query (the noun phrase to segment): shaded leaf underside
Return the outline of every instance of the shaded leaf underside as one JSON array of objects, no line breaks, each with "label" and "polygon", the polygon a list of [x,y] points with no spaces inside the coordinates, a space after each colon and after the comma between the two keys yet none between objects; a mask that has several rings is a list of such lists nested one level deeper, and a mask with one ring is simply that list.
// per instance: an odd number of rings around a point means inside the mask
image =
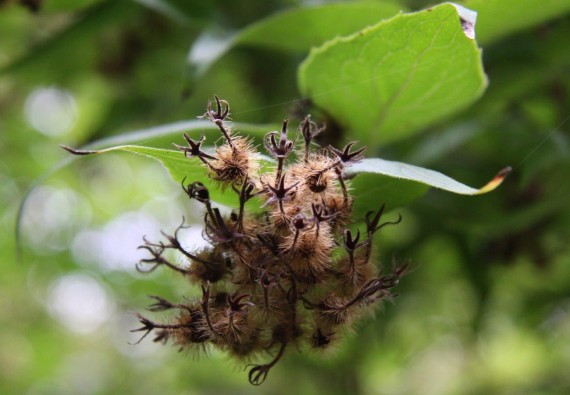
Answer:
[{"label": "shaded leaf underside", "polygon": [[216,38],[218,48],[214,51],[210,45],[207,57],[199,56],[201,45],[211,44],[211,38],[209,33],[203,34],[201,38],[196,41],[190,51],[189,62],[196,74],[202,74],[209,70],[211,66],[232,49],[240,46],[266,48],[289,52],[307,52],[311,47],[319,45],[337,36],[348,35],[363,28],[374,24],[379,21],[393,16],[405,9],[401,5],[390,2],[377,3],[368,1],[354,1],[292,8],[269,16],[248,26],[243,30],[230,37]]}]

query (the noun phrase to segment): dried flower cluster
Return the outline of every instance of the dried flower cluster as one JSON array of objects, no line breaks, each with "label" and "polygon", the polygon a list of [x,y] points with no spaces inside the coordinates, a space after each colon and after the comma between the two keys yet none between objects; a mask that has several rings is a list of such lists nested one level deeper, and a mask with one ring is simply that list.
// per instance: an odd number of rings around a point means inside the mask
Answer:
[{"label": "dried flower cluster", "polygon": [[[275,160],[275,168],[269,173],[260,173],[257,151],[250,140],[233,133],[227,124],[229,113],[229,103],[216,97],[215,107],[210,102],[204,116],[220,128],[224,141],[211,155],[203,151],[204,136],[196,142],[185,133],[186,146],[177,146],[189,160],[200,160],[206,167],[209,177],[237,194],[238,208],[225,218],[210,199],[209,190],[200,182],[182,183],[183,189],[191,199],[195,199],[204,205],[204,236],[211,246],[199,251],[187,251],[179,242],[178,229],[172,236],[165,234],[166,242],[151,243],[147,239],[141,247],[149,251],[151,258],[142,260],[139,268],[149,271],[165,265],[201,287],[203,297],[177,304],[155,296],[151,311],[177,310],[177,316],[167,324],[159,324],[139,315],[142,327],[134,330],[147,334],[154,330],[154,341],[171,342],[183,348],[213,346],[239,358],[248,358],[268,353],[274,356],[268,363],[248,365],[250,383],[257,385],[265,380],[269,371],[290,347],[309,347],[315,349],[325,349],[338,342],[344,332],[350,331],[358,318],[371,312],[378,301],[392,296],[390,289],[395,287],[406,266],[397,266],[388,274],[383,275],[373,261],[372,246],[374,234],[387,223],[381,223],[383,208],[368,213],[364,219],[366,230],[364,234],[349,230],[353,200],[344,176],[344,167],[362,158],[364,148],[353,151],[351,143],[341,150],[332,147],[314,149],[313,138],[323,131],[308,116],[302,121],[294,138],[289,136],[287,120],[283,123],[282,130],[268,133],[264,141],[265,148]],[[186,269],[174,264],[165,257],[165,250],[177,250],[190,262]],[[253,198],[264,201],[261,212],[246,209],[246,203]],[[297,144],[299,134],[304,141]]]}]

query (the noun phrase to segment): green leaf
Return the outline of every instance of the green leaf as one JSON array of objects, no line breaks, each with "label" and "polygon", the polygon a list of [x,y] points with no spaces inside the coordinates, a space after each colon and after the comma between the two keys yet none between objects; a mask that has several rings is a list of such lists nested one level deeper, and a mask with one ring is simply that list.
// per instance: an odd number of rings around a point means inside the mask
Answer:
[{"label": "green leaf", "polygon": [[386,211],[388,211],[408,205],[428,191],[429,186],[421,183],[411,182],[373,173],[362,173],[353,179],[351,183],[352,194],[357,197],[354,201],[353,206],[353,218],[360,221],[368,211],[376,210],[384,203]]},{"label": "green leaf", "polygon": [[[207,33],[197,40],[190,51],[189,61],[192,67],[200,74],[208,70],[217,60],[234,47],[242,46],[261,47],[276,50],[295,52],[306,52],[312,47],[320,44],[337,36],[351,34],[367,26],[372,25],[383,19],[391,17],[403,10],[403,6],[390,2],[353,2],[349,3],[338,3],[295,8],[272,15],[249,26],[231,37],[219,38],[212,41],[212,37]],[[202,47],[208,44],[208,51],[202,51]]]},{"label": "green leaf", "polygon": [[[159,158],[167,159],[175,156],[167,150],[156,148],[162,146],[171,146],[173,141],[178,141],[182,144],[181,134],[185,132],[191,137],[197,139],[203,133],[208,134],[214,132],[216,136],[211,141],[215,141],[219,135],[219,129],[209,121],[199,120],[191,120],[178,122],[130,132],[100,140],[81,147],[81,150],[97,151],[119,149],[117,148],[137,144],[144,144],[148,146],[138,149],[132,149],[131,152],[152,157],[155,152],[155,159],[160,160]],[[18,210],[16,225],[17,245],[21,247],[20,240],[21,221],[25,212],[28,199],[34,189],[58,171],[78,159],[78,156],[67,156],[41,177],[35,180],[26,193]],[[237,123],[233,123],[232,128],[250,136],[260,137],[266,134],[268,130],[276,128],[272,126],[265,126]],[[166,166],[172,174],[177,174],[184,169],[177,165],[179,158],[172,161],[167,160]],[[197,172],[193,165],[189,165],[188,180],[195,181],[191,177]],[[204,178],[204,169],[201,168],[196,180]],[[221,204],[229,203],[230,197],[222,198]],[[169,150],[176,153],[180,159],[186,159],[177,151]],[[175,176],[175,181],[181,181],[183,177]],[[214,196],[218,197],[218,192],[212,191]],[[269,163],[263,160],[262,165]],[[152,144],[156,147],[147,147]],[[233,206],[236,202],[231,202]],[[171,171],[168,166],[172,167]]]},{"label": "green leaf", "polygon": [[478,42],[482,44],[487,44],[502,38],[508,35],[564,15],[570,11],[570,1],[564,0],[543,0],[539,2],[535,0],[464,0],[461,4],[471,9],[475,10],[478,14],[477,37]]},{"label": "green leaf", "polygon": [[[69,150],[75,153],[81,155],[102,154],[115,151],[119,151],[128,152],[144,156],[159,161],[168,171],[173,180],[180,183],[184,180],[188,182],[201,181],[209,190],[210,198],[217,203],[232,207],[237,206],[238,202],[237,198],[234,192],[220,188],[219,184],[207,176],[204,164],[197,158],[186,158],[181,151],[133,145],[121,145],[100,150],[86,151]],[[273,161],[266,157],[259,155],[262,170],[266,170],[273,165]],[[256,199],[251,199],[256,202],[248,205],[250,210],[256,212],[261,209],[262,203]]]},{"label": "green leaf", "polygon": [[336,3],[316,6],[297,8],[279,13],[251,25],[240,33],[236,40],[236,44],[260,46],[277,50],[303,52],[334,37],[351,34],[367,26],[373,25],[384,19],[391,17],[402,11],[402,5],[388,2],[353,2],[351,3]]},{"label": "green leaf", "polygon": [[302,95],[312,98],[314,104],[324,110],[353,136],[366,143],[374,145],[408,137],[428,126],[466,107],[480,97],[487,84],[481,61],[481,54],[475,42],[465,34],[460,23],[458,11],[454,5],[443,4],[424,11],[408,14],[402,14],[348,37],[335,39],[312,51],[299,70],[298,80]]},{"label": "green leaf", "polygon": [[426,192],[429,186],[458,194],[467,195],[477,195],[489,192],[497,188],[511,171],[510,167],[503,169],[490,181],[481,188],[472,188],[436,171],[404,163],[374,158],[368,158],[346,168],[346,175],[354,178],[351,184],[355,198],[354,213],[358,217],[382,204],[386,204],[388,210],[407,204],[414,200]]}]

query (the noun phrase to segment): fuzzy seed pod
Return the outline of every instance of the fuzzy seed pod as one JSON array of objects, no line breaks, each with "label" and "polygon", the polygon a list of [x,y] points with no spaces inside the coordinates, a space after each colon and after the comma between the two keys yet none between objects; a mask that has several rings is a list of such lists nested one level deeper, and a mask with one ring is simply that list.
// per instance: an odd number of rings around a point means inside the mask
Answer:
[{"label": "fuzzy seed pod", "polygon": [[334,160],[327,156],[322,154],[311,154],[306,161],[303,161],[292,166],[289,171],[292,177],[299,180],[302,180],[303,187],[307,189],[307,193],[319,194],[328,192],[334,194],[338,192],[335,183]]},{"label": "fuzzy seed pod", "polygon": [[[361,159],[363,148],[352,151],[353,142],[340,150],[331,147],[312,152],[313,137],[324,130],[307,117],[300,127],[305,144],[303,152],[296,152],[297,137],[289,135],[287,120],[280,131],[268,132],[264,144],[275,165],[272,170],[259,175],[258,154],[251,141],[232,133],[226,122],[229,115],[229,103],[216,97],[215,104],[209,103],[204,117],[214,123],[222,134],[224,141],[211,156],[202,149],[205,136],[196,141],[184,134],[187,146],[176,146],[188,160],[196,160],[202,163],[209,177],[228,193],[237,194],[235,208],[227,215],[211,201],[206,179],[181,184],[188,197],[204,205],[204,237],[212,246],[197,252],[184,250],[177,235],[183,224],[171,235],[163,233],[167,241],[154,243],[145,239],[142,248],[152,255],[140,261],[140,266],[151,265],[147,272],[166,267],[190,279],[202,288],[202,300],[179,305],[154,296],[153,312],[175,309],[179,314],[168,324],[158,324],[139,315],[142,327],[135,330],[147,333],[155,330],[155,341],[165,342],[169,341],[182,348],[204,350],[206,344],[227,352],[240,360],[249,360],[252,356],[273,354],[265,364],[249,365],[249,382],[260,385],[291,344],[298,348],[309,346],[315,350],[327,350],[340,341],[342,333],[349,332],[358,318],[372,311],[377,302],[391,297],[390,289],[395,286],[403,271],[399,269],[386,276],[379,275],[372,254],[373,235],[386,224],[380,221],[384,209],[369,212],[365,218],[365,237],[360,238],[361,232],[345,230],[351,224],[353,198],[350,194],[350,185],[343,175],[343,167]],[[191,264],[186,269],[173,264],[166,258],[166,250],[175,250]],[[255,208],[252,202],[260,199],[263,203]]]},{"label": "fuzzy seed pod", "polygon": [[216,149],[216,161],[210,168],[210,173],[213,179],[222,183],[222,185],[227,184],[234,184],[241,185],[250,174],[257,174],[259,167],[257,154],[250,141],[241,137],[235,137],[232,139],[233,147],[226,143]]}]

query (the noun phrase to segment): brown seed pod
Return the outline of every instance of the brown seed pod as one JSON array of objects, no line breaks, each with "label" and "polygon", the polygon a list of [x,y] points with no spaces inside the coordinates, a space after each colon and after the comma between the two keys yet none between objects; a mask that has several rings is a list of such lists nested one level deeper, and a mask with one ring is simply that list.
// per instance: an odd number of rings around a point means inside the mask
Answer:
[{"label": "brown seed pod", "polygon": [[241,185],[247,179],[248,175],[257,173],[259,169],[259,163],[255,149],[250,141],[242,137],[235,137],[232,139],[233,147],[226,143],[216,148],[216,161],[209,167],[210,175],[214,180],[219,181],[224,185],[236,184]]},{"label": "brown seed pod", "polygon": [[[212,246],[196,252],[185,250],[178,239],[178,230],[184,228],[183,224],[171,235],[164,233],[166,241],[154,243],[148,241],[142,246],[152,257],[140,261],[150,272],[162,266],[189,278],[203,290],[201,300],[180,305],[155,296],[151,311],[177,310],[177,315],[168,324],[160,324],[140,316],[141,327],[137,329],[146,335],[154,331],[155,341],[172,343],[186,349],[205,349],[206,344],[227,352],[241,361],[250,360],[253,356],[270,354],[271,358],[266,363],[249,365],[248,379],[254,385],[261,384],[290,347],[300,348],[307,345],[316,350],[326,350],[339,343],[342,334],[352,329],[357,319],[372,311],[376,302],[391,296],[390,289],[395,286],[403,271],[398,269],[385,277],[377,273],[372,252],[373,234],[390,223],[381,222],[383,209],[370,211],[365,218],[366,231],[362,235],[345,230],[351,220],[353,198],[350,194],[350,186],[343,176],[343,167],[361,159],[363,148],[351,152],[352,142],[342,149],[312,150],[313,137],[324,130],[306,117],[297,134],[302,133],[305,151],[295,152],[297,136],[290,136],[287,120],[280,131],[269,132],[263,142],[275,164],[272,170],[259,175],[258,153],[250,140],[236,135],[226,124],[229,114],[229,104],[216,96],[214,104],[210,103],[204,116],[218,127],[225,141],[215,149],[215,155],[207,154],[202,146],[205,138],[196,141],[185,135],[187,146],[177,146],[185,157],[203,162],[210,178],[219,182],[226,193],[236,193],[236,204],[229,214],[211,200],[206,180],[181,183],[187,196],[205,205],[203,236]],[[180,254],[190,263],[188,268],[172,264],[165,256],[167,249]],[[258,206],[252,205],[259,199],[263,202]]]}]

